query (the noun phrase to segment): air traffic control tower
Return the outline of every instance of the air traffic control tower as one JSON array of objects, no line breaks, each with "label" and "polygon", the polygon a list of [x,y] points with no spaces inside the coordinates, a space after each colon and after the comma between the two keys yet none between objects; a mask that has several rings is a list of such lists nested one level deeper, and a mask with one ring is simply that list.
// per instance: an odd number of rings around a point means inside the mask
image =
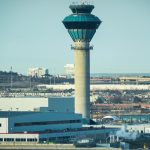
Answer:
[{"label": "air traffic control tower", "polygon": [[90,42],[94,35],[101,22],[99,18],[94,15],[91,14],[92,10],[94,9],[94,5],[84,4],[86,3],[83,3],[79,4],[73,4],[69,6],[72,11],[74,13],[66,17],[63,21],[63,23],[68,31],[71,37],[74,42],[74,46],[70,46],[75,52],[75,112],[78,113],[82,114],[83,119],[86,119],[88,122],[90,118],[90,50],[94,47],[90,46]]}]

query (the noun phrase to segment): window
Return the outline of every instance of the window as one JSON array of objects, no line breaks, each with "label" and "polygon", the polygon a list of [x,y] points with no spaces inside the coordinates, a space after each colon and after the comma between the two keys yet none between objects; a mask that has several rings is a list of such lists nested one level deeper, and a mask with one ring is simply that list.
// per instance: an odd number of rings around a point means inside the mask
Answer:
[{"label": "window", "polygon": [[74,123],[81,123],[81,120],[64,120],[60,121],[51,121],[37,122],[29,122],[15,123],[14,125],[15,127],[20,126],[28,126],[39,125],[43,125],[56,124],[61,124]]},{"label": "window", "polygon": [[22,140],[20,138],[16,138],[16,141],[19,142]]},{"label": "window", "polygon": [[25,138],[21,138],[20,142],[21,141],[24,141],[25,143],[26,139]]},{"label": "window", "polygon": [[14,141],[14,138],[10,138],[10,141]]},{"label": "window", "polygon": [[14,138],[4,138],[4,142],[5,141],[9,142],[14,141]]},{"label": "window", "polygon": [[3,141],[3,138],[0,138],[0,141]]},{"label": "window", "polygon": [[27,139],[28,142],[32,142],[36,140],[32,138],[31,138]]},{"label": "window", "polygon": [[1,122],[0,124],[0,128],[2,126]]}]

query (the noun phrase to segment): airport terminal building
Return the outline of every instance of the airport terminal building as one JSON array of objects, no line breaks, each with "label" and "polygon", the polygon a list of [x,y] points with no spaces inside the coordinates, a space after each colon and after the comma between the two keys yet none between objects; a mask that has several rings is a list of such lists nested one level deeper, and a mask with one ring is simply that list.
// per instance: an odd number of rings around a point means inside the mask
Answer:
[{"label": "airport terminal building", "polygon": [[[74,99],[71,97],[62,97],[42,98],[32,97],[28,98],[22,97],[24,98],[0,98],[0,110],[1,108],[0,115],[0,142],[32,142],[55,141],[64,141],[69,139],[74,138],[85,136],[91,136],[99,138],[104,138],[109,135],[110,132],[116,131],[116,129],[110,128],[102,128],[84,127],[81,114],[74,113]],[[18,108],[16,111],[16,107]]]}]

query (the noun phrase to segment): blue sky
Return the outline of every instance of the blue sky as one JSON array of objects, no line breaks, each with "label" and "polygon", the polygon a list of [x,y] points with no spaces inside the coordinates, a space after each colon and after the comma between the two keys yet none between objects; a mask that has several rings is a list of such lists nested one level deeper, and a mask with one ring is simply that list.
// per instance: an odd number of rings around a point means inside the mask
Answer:
[{"label": "blue sky", "polygon": [[[33,67],[39,67],[48,68],[52,74],[63,73],[65,63],[74,63],[74,52],[70,49],[70,45],[73,43],[62,22],[65,16],[71,14],[69,6],[73,0],[0,0],[0,70],[9,71],[12,65],[14,71],[21,73],[26,74],[28,68]],[[95,73],[149,73],[150,71],[150,0],[91,0],[95,7],[93,13],[103,21],[90,44],[94,45],[94,51],[91,51],[91,72]]]}]

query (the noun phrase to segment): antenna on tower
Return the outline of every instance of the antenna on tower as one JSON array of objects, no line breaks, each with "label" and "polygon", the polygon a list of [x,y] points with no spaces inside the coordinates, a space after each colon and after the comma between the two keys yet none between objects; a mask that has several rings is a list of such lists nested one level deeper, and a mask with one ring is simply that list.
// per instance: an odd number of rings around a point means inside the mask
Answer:
[{"label": "antenna on tower", "polygon": [[12,89],[12,67],[11,65],[10,72],[10,86]]},{"label": "antenna on tower", "polygon": [[85,0],[81,0],[81,4],[83,5],[87,3],[87,1]]},{"label": "antenna on tower", "polygon": [[81,4],[84,4],[85,0],[81,0]]},{"label": "antenna on tower", "polygon": [[80,0],[82,5],[87,4],[88,5],[89,4],[93,4],[93,1],[91,0]]}]

